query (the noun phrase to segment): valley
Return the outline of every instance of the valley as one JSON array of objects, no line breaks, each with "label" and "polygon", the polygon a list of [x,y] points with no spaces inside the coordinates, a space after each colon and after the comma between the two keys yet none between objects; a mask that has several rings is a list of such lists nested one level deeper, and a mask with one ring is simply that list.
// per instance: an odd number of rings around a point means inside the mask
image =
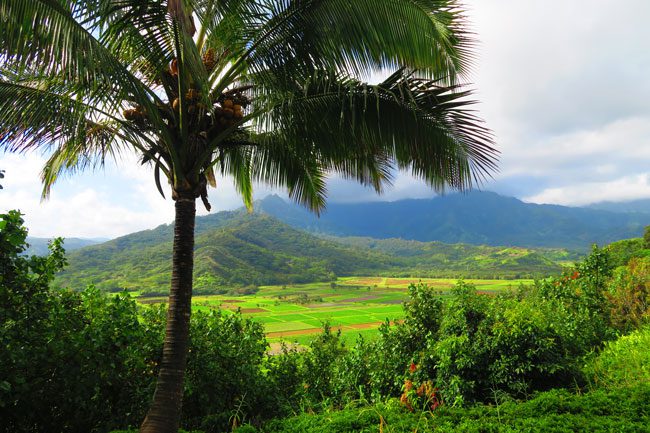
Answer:
[{"label": "valley", "polygon": [[[377,336],[379,326],[386,321],[394,322],[402,319],[404,314],[402,303],[408,300],[408,285],[422,283],[435,289],[444,300],[450,289],[457,281],[453,279],[437,278],[401,278],[353,276],[339,278],[333,282],[263,286],[255,293],[241,296],[234,296],[230,294],[216,295],[199,295],[193,297],[193,311],[208,311],[220,309],[228,313],[238,312],[263,326],[272,350],[276,350],[282,343],[307,345],[314,336],[321,332],[324,324],[329,323],[334,331],[340,331],[343,340],[352,345],[359,335],[369,340]],[[491,280],[469,279],[464,281],[475,285],[479,294],[491,295],[526,284],[532,283],[531,279],[507,280]],[[166,297],[141,297],[136,298],[140,303],[147,305],[168,302]]]}]

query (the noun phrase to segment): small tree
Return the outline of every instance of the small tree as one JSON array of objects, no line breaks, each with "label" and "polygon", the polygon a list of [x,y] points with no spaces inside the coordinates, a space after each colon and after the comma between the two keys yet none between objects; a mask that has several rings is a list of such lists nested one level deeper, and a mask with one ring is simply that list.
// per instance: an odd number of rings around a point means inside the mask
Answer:
[{"label": "small tree", "polygon": [[650,249],[650,225],[649,225],[645,227],[643,239],[644,239],[644,248],[646,249]]}]

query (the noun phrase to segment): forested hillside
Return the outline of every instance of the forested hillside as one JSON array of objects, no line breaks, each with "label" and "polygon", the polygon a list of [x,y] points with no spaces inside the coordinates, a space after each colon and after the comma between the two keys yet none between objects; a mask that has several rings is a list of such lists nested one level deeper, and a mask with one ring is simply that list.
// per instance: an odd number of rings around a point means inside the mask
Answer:
[{"label": "forested hillside", "polygon": [[[355,275],[470,277],[516,277],[549,275],[561,270],[555,260],[567,260],[573,257],[565,251],[549,251],[513,248],[427,243],[397,240],[387,240],[322,238],[291,227],[268,215],[235,211],[219,213],[198,219],[195,249],[195,289],[211,291],[265,284],[283,284],[331,280],[338,276]],[[77,289],[93,284],[104,290],[114,291],[124,289],[164,293],[169,285],[172,226],[164,225],[155,229],[135,233],[100,244],[69,253],[69,267],[57,277],[57,283]]]},{"label": "forested hillside", "polygon": [[561,271],[559,263],[570,263],[580,258],[581,254],[563,249],[511,247],[499,247],[465,244],[448,244],[440,242],[424,242],[400,239],[378,239],[363,237],[339,237],[334,239],[344,244],[369,249],[402,259],[405,265],[404,274],[422,276],[456,276],[470,276],[486,278],[500,278],[505,272],[509,276],[538,276]]},{"label": "forested hillside", "polygon": [[[398,261],[381,253],[357,249],[319,238],[294,229],[268,216],[235,212],[226,212],[203,219],[198,226],[195,247],[195,266],[196,288],[294,283],[333,279],[335,275],[347,275],[357,272],[370,273],[396,266]],[[170,279],[171,226],[161,226],[153,230],[135,233],[95,246],[72,252],[69,256],[69,267],[57,279],[58,284],[81,288],[88,284],[95,284],[102,289],[109,290],[133,289],[166,291]],[[208,223],[214,223],[212,230],[207,228]]]},{"label": "forested hillside", "polygon": [[319,218],[297,205],[289,203],[276,196],[269,196],[257,203],[256,210],[272,215],[290,225],[311,231],[339,236],[360,236],[384,239],[389,238],[496,246],[501,245],[532,247],[548,247],[587,251],[593,243],[603,245],[620,239],[636,237],[642,233],[644,226],[650,224],[650,214],[640,213],[619,213],[594,209],[525,203],[515,198],[501,196],[495,193],[474,191],[466,194],[453,194],[427,199],[413,199],[390,202],[346,203],[330,203],[325,211]]}]

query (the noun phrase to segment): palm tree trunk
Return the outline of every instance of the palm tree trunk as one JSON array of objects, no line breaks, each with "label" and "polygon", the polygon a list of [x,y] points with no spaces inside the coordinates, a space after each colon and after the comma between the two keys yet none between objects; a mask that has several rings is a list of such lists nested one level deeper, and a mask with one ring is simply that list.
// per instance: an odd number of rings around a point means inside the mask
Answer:
[{"label": "palm tree trunk", "polygon": [[140,428],[140,433],[177,433],[180,421],[184,378],[189,339],[189,329],[191,308],[195,214],[195,199],[180,197],[175,201],[175,217],[171,287],[163,352],[160,370],[151,406]]}]

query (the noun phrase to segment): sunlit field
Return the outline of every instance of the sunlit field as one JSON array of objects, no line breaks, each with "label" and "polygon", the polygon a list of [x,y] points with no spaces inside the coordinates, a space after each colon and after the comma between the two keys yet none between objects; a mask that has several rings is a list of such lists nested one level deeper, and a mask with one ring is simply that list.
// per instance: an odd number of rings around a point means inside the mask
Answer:
[{"label": "sunlit field", "polygon": [[[402,319],[402,304],[407,298],[407,289],[410,284],[421,282],[438,290],[441,296],[445,296],[457,281],[456,279],[422,278],[400,278],[355,276],[338,278],[336,282],[324,282],[294,285],[272,286],[261,286],[257,293],[243,296],[221,295],[195,296],[193,302],[193,311],[207,311],[220,308],[225,311],[240,311],[243,315],[263,324],[269,341],[275,349],[282,342],[305,344],[320,332],[324,323],[329,322],[334,330],[340,330],[343,338],[351,344],[360,334],[365,338],[372,338],[377,334],[379,325],[387,320],[391,322]],[[464,281],[475,285],[479,293],[490,295],[523,284],[530,284],[533,280],[526,279],[512,280],[486,280],[470,279]],[[163,298],[143,298],[142,303],[157,303],[167,301]]]}]

